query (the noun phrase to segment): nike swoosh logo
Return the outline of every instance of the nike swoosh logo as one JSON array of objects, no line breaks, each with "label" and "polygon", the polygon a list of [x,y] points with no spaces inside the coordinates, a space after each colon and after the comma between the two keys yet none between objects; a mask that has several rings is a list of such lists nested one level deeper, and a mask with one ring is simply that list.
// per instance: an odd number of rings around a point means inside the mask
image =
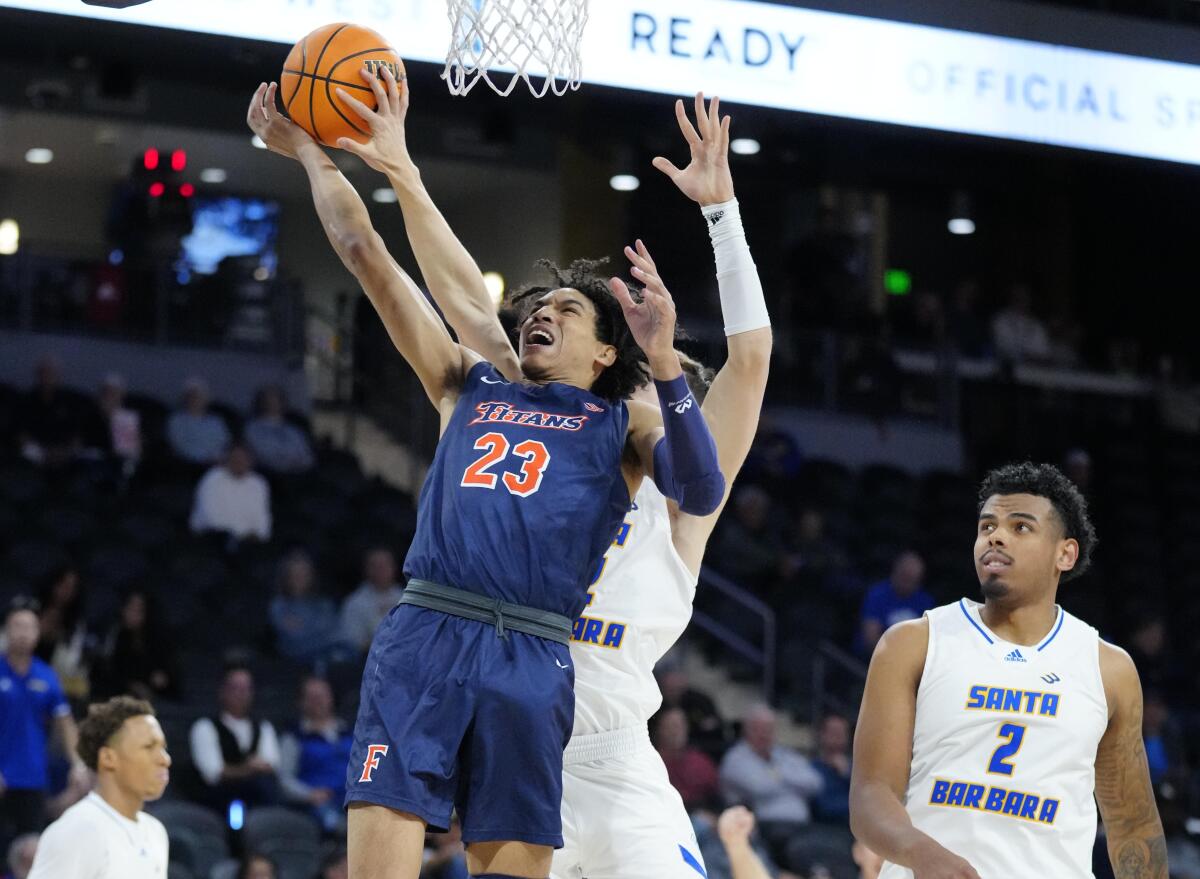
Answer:
[{"label": "nike swoosh logo", "polygon": [[492,385],[506,385],[510,383],[502,380],[493,380],[486,376],[482,376],[481,379],[484,383]]},{"label": "nike swoosh logo", "polygon": [[562,664],[556,657],[555,659],[556,664],[559,668],[563,669],[567,669],[571,666]]}]

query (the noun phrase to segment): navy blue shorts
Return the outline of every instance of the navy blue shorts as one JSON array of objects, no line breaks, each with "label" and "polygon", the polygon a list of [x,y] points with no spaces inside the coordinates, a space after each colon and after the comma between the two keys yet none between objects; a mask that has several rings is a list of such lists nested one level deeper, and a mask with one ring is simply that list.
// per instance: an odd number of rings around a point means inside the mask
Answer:
[{"label": "navy blue shorts", "polygon": [[365,667],[347,781],[346,804],[361,800],[417,815],[435,829],[448,829],[453,808],[457,808],[464,842],[511,841],[561,847],[562,754],[572,730],[574,707],[573,672],[568,646],[512,630],[500,639],[494,626],[411,605],[399,605],[390,612],[375,634]]}]

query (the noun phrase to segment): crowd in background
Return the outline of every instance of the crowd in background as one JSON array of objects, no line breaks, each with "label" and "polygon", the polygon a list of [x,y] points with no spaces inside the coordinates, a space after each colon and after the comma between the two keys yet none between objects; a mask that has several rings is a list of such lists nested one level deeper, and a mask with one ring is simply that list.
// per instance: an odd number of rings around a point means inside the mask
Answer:
[{"label": "crowd in background", "polygon": [[[280,537],[275,526],[294,480],[319,476],[322,449],[276,388],[263,388],[248,418],[213,403],[202,379],[188,380],[177,407],[157,426],[144,424],[140,409],[128,403],[120,376],[107,376],[94,397],[63,388],[56,360],[38,363],[33,385],[10,400],[3,453],[14,467],[34,468],[53,487],[60,476],[112,497],[138,497],[141,483],[167,473],[186,476],[190,501],[179,523],[237,570],[251,558],[269,567],[255,637],[229,655],[209,655],[200,680],[182,656],[199,648],[186,619],[169,624],[162,611],[178,598],[160,570],[129,577],[107,616],[96,616],[87,564],[75,558],[54,567],[7,607],[0,679],[37,677],[40,696],[0,719],[0,831],[11,852],[11,874],[20,877],[38,828],[80,798],[88,785],[68,751],[71,717],[90,701],[126,691],[149,699],[178,721],[169,744],[177,765],[169,795],[201,803],[225,820],[233,803],[247,810],[281,806],[307,816],[325,837],[321,879],[344,875],[342,798],[359,671],[374,629],[401,596],[396,543],[362,547],[360,580],[337,579],[326,556],[293,533]],[[870,852],[852,849],[847,817],[854,712],[827,711],[811,720],[813,745],[806,753],[779,742],[779,709],[760,703],[739,717],[724,717],[711,696],[693,687],[681,664],[669,662],[659,670],[664,705],[650,723],[652,738],[694,821],[711,877],[729,875],[716,817],[729,805],[746,804],[758,818],[752,843],[774,876],[873,875]],[[822,635],[865,663],[883,630],[951,596],[928,586],[926,561],[914,543],[870,564],[829,520],[838,516],[803,491],[804,453],[767,423],[713,541],[707,563],[768,601],[783,616],[798,606],[824,620]],[[1165,619],[1148,612],[1119,634],[1137,662],[1146,690],[1145,741],[1172,848],[1173,876],[1200,877],[1200,850],[1186,831],[1187,818],[1198,810],[1192,679],[1172,649]],[[465,876],[462,844],[454,829],[429,836],[425,877]],[[238,876],[277,876],[269,856],[246,850]],[[1085,490],[1090,479],[1088,454],[1074,449],[1065,462]],[[259,674],[280,661],[288,673],[262,688]],[[958,594],[972,592],[970,581],[961,579]],[[961,551],[969,558],[970,522]]]}]

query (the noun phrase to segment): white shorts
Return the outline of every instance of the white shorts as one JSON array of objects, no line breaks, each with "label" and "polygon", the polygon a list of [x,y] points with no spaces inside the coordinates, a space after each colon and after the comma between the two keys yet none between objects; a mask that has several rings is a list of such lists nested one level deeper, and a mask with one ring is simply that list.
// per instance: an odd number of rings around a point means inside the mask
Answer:
[{"label": "white shorts", "polygon": [[553,854],[551,879],[698,879],[706,875],[693,827],[678,793],[670,783],[664,763],[651,745],[645,726],[573,738],[564,753],[562,816],[564,847]]}]

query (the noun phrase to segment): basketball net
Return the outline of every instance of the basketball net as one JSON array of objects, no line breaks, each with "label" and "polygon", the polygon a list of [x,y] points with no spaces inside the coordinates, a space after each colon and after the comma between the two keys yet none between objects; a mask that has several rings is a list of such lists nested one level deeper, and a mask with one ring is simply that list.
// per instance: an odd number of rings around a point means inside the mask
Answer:
[{"label": "basketball net", "polygon": [[452,95],[466,95],[481,79],[500,95],[508,96],[520,79],[524,79],[534,96],[540,98],[550,91],[559,96],[579,88],[581,80],[580,45],[587,14],[587,0],[446,0],[452,28],[451,42],[443,75]]}]

